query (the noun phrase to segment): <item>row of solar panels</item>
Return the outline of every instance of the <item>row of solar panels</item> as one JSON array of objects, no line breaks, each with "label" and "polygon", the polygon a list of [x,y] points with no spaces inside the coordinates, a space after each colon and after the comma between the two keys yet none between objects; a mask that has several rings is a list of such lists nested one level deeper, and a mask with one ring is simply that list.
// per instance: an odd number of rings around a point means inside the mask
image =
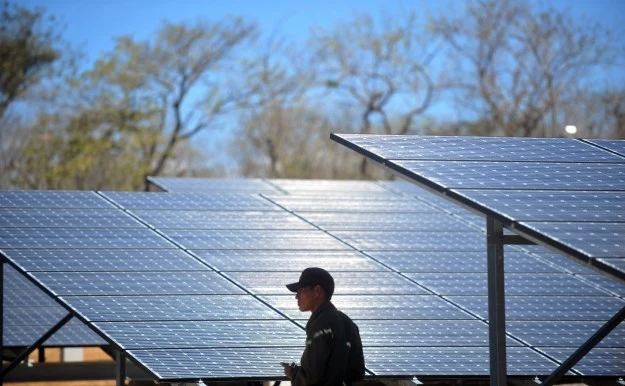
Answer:
[{"label": "row of solar panels", "polygon": [[[336,304],[357,320],[362,329],[369,372],[379,376],[438,375],[488,375],[484,235],[475,216],[401,182],[265,181],[252,180],[249,185],[277,186],[280,192],[263,195],[226,192],[208,195],[193,194],[56,192],[0,192],[0,219],[12,218],[0,225],[0,248],[6,256],[115,344],[151,371],[158,379],[229,378],[274,378],[280,375],[278,361],[298,359],[303,343],[303,326],[308,315],[300,314],[283,284],[297,278],[297,271],[314,264],[328,268],[337,278]],[[549,373],[562,360],[623,305],[624,287],[558,256],[534,247],[530,253],[514,247],[507,250],[508,297],[509,374],[531,376]],[[624,375],[625,330],[618,328],[575,369],[587,375]],[[224,181],[198,180],[177,180],[178,187],[216,184],[223,187]],[[230,181],[238,189],[245,190],[246,181]]]}]

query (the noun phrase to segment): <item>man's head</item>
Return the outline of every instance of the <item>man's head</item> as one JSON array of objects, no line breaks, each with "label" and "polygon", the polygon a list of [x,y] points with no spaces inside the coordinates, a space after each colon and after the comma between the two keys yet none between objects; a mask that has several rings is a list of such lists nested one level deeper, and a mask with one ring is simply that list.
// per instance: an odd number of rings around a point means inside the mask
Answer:
[{"label": "man's head", "polygon": [[334,281],[332,277],[328,272],[321,268],[311,267],[313,268],[306,268],[301,274],[298,282],[286,285],[290,291],[296,293],[296,297],[300,311],[313,311],[319,306],[325,302],[331,300],[334,290]]}]

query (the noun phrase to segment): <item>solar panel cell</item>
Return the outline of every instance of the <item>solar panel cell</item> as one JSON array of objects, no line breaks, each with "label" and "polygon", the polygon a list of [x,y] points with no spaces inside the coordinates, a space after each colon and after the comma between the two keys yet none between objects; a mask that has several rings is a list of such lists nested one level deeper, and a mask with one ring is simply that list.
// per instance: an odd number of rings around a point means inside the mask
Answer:
[{"label": "solar panel cell", "polygon": [[58,209],[63,208],[105,208],[109,209],[113,207],[112,205],[93,192],[85,191],[0,191],[0,208],[43,208],[47,209],[56,208]]},{"label": "solar panel cell", "polygon": [[223,294],[243,294],[244,291],[225,279],[215,272],[207,271],[197,272],[134,272],[130,273],[122,272],[109,273],[105,272],[52,272],[48,273],[42,272],[32,274],[36,279],[46,284],[47,288],[57,296],[74,295],[141,295],[208,294],[212,295]]},{"label": "solar panel cell", "polygon": [[34,209],[10,208],[8,209],[0,209],[0,227],[5,228],[25,227],[42,228],[140,228],[145,227],[120,210],[112,209]]},{"label": "solar panel cell", "polygon": [[88,229],[46,228],[0,228],[0,248],[29,248],[44,248],[48,249],[59,248],[104,248],[108,249],[151,248],[172,248],[173,245],[157,234],[147,229]]},{"label": "solar panel cell", "polygon": [[246,210],[256,211],[279,210],[279,208],[259,195],[246,193],[215,193],[211,194],[179,193],[166,194],[162,193],[136,192],[105,192],[104,195],[122,207],[128,209],[154,209],[177,210],[215,210],[220,211],[235,210],[239,211]]},{"label": "solar panel cell", "polygon": [[280,315],[249,295],[175,295],[171,296],[69,296],[61,298],[79,314],[89,321],[137,321],[212,320],[264,320],[283,319]]}]

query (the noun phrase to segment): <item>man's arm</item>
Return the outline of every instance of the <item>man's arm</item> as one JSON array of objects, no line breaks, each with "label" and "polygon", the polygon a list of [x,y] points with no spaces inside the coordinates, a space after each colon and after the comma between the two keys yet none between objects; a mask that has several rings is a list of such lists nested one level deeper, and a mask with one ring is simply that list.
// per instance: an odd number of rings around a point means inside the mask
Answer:
[{"label": "man's arm", "polygon": [[293,370],[291,379],[294,386],[303,386],[320,383],[326,373],[327,364],[331,352],[332,342],[334,338],[334,332],[330,326],[318,329],[312,333],[312,337],[306,341],[306,348],[302,357],[302,361],[301,366],[296,366]]}]

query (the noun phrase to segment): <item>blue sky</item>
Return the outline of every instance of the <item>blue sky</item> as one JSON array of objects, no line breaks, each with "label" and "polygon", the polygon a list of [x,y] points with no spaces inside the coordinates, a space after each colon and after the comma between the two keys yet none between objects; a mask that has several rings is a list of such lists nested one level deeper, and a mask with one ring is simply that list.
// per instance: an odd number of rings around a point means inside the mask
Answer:
[{"label": "blue sky", "polygon": [[[335,22],[348,19],[353,12],[360,12],[374,14],[387,10],[413,9],[436,12],[451,8],[457,0],[436,1],[432,0],[311,0],[307,1],[287,0],[107,0],[13,0],[20,4],[31,7],[42,7],[65,24],[65,38],[84,50],[90,60],[95,60],[101,52],[113,49],[113,37],[129,34],[138,39],[146,38],[157,29],[162,19],[174,22],[202,18],[215,20],[227,15],[239,15],[259,22],[263,31],[269,33],[279,25],[282,33],[297,40],[305,39],[311,27],[331,27]],[[622,27],[625,23],[625,0],[553,0],[549,3],[558,8],[570,8],[575,14],[587,16],[601,21],[624,32]]]}]

